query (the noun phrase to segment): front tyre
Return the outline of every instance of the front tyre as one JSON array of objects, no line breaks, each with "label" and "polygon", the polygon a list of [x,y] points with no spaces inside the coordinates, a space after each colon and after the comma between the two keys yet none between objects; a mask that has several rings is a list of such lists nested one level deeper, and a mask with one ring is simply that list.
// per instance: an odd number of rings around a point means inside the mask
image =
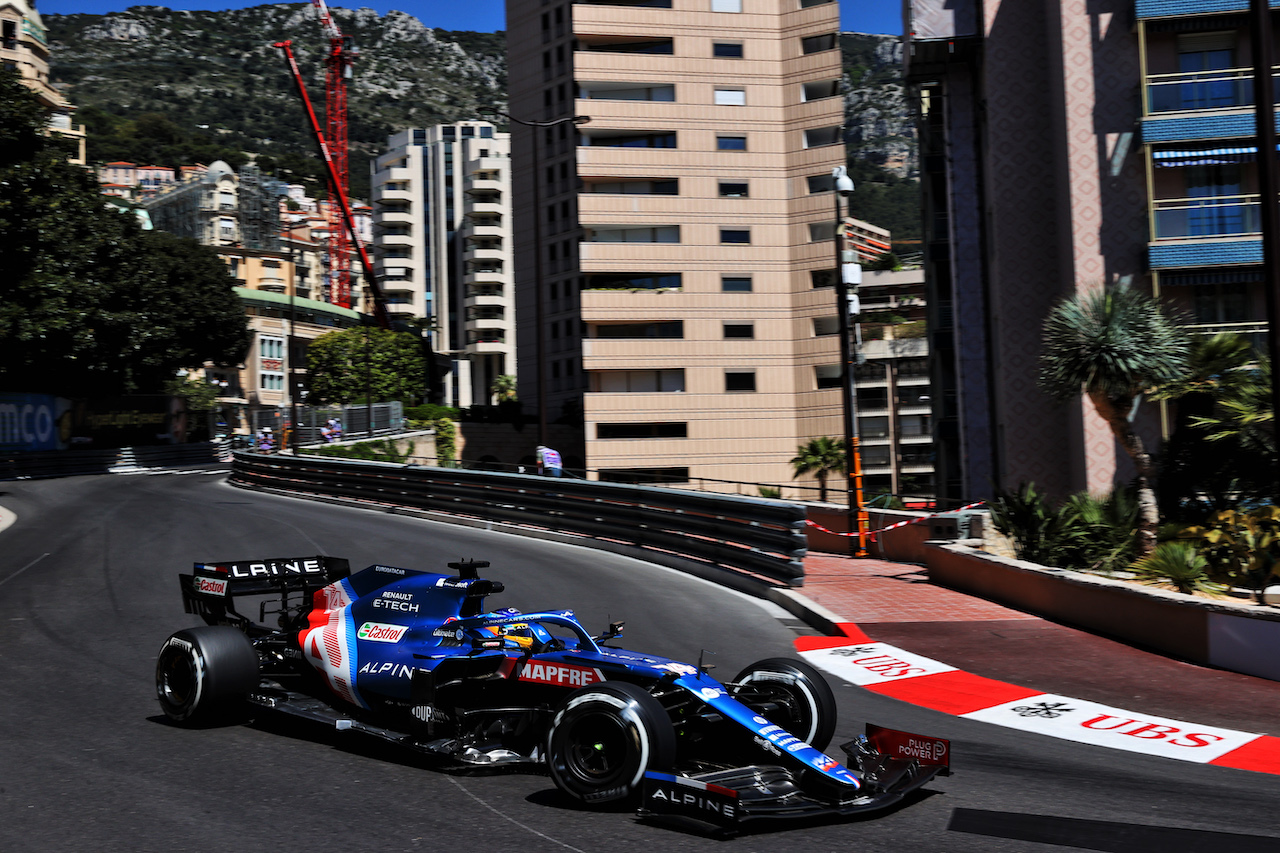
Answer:
[{"label": "front tyre", "polygon": [[259,684],[258,657],[249,639],[239,630],[228,626],[206,626],[176,632],[167,639],[160,650],[156,666],[156,690],[161,709],[170,720],[190,725],[213,724],[230,720],[242,707],[247,694]]},{"label": "front tyre", "polygon": [[547,760],[551,776],[558,788],[579,801],[594,804],[638,798],[645,771],[649,769],[668,769],[674,760],[676,743],[670,719],[660,702],[641,687],[626,682],[607,682],[579,689],[569,696],[553,720],[548,737]]},{"label": "front tyre", "polygon": [[829,685],[817,669],[804,661],[787,658],[771,658],[758,661],[745,668],[729,684],[735,699],[757,711],[771,722],[821,751],[829,744],[834,733],[837,717],[836,701]]}]

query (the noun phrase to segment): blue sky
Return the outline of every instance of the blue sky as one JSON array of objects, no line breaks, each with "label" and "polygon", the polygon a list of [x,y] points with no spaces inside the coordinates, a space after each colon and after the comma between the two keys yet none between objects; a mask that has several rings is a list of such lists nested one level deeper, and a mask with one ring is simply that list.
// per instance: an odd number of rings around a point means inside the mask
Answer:
[{"label": "blue sky", "polygon": [[[340,0],[326,0],[331,6],[347,8],[370,7],[383,14],[396,8],[420,19],[425,26],[450,30],[496,31],[504,28],[504,0],[467,0],[460,2],[437,0],[390,0],[386,2],[344,2]],[[901,0],[843,0],[841,14],[842,30],[900,35],[902,31]],[[37,7],[42,14],[103,13],[122,10],[140,4],[139,0],[39,0]],[[263,5],[259,2],[238,2],[234,0],[176,0],[166,3],[161,0],[155,0],[154,5],[164,5],[174,9],[195,10],[218,10]]]}]

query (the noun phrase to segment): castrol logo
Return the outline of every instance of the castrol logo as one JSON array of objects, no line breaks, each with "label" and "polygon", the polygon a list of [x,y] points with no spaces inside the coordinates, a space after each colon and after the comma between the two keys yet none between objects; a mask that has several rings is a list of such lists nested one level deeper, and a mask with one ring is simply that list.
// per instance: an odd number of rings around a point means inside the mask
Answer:
[{"label": "castrol logo", "polygon": [[358,630],[357,635],[360,639],[381,642],[398,643],[409,627],[389,624],[366,622]]},{"label": "castrol logo", "polygon": [[225,579],[214,579],[210,578],[196,577],[194,581],[195,590],[197,593],[210,595],[225,596],[228,588],[228,581]]}]

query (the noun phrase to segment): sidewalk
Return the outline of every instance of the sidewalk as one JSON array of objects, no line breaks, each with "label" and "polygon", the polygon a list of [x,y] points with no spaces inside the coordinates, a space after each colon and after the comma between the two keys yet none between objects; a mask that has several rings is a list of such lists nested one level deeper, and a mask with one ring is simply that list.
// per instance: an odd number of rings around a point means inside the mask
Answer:
[{"label": "sidewalk", "polygon": [[805,558],[806,584],[794,592],[859,626],[871,639],[948,664],[968,673],[1041,691],[1225,728],[1280,735],[1280,683],[1171,659],[929,583],[924,566],[812,553]]}]

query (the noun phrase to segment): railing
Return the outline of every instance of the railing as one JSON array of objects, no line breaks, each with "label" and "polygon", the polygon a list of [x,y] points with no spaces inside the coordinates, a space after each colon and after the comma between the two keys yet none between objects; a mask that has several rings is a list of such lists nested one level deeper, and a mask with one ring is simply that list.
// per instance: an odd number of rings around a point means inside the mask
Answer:
[{"label": "railing", "polygon": [[1154,201],[1154,240],[1169,240],[1202,237],[1232,237],[1254,235],[1261,233],[1260,212],[1260,197],[1257,193],[1196,198],[1163,199]]},{"label": "railing", "polygon": [[226,446],[224,442],[203,442],[198,443],[89,450],[51,451],[6,455],[0,455],[0,479],[33,479],[103,473],[124,469],[209,464],[224,461],[223,456]]},{"label": "railing", "polygon": [[1244,107],[1254,104],[1252,68],[1229,69],[1149,75],[1147,79],[1147,91],[1148,113],[1155,113]]},{"label": "railing", "polygon": [[660,562],[665,557],[688,560],[792,586],[803,585],[806,511],[803,505],[778,501],[583,480],[310,457],[274,456],[236,452],[230,482],[245,487],[340,498],[384,506],[405,507],[489,521],[528,526],[596,539],[602,547],[619,546]]}]

